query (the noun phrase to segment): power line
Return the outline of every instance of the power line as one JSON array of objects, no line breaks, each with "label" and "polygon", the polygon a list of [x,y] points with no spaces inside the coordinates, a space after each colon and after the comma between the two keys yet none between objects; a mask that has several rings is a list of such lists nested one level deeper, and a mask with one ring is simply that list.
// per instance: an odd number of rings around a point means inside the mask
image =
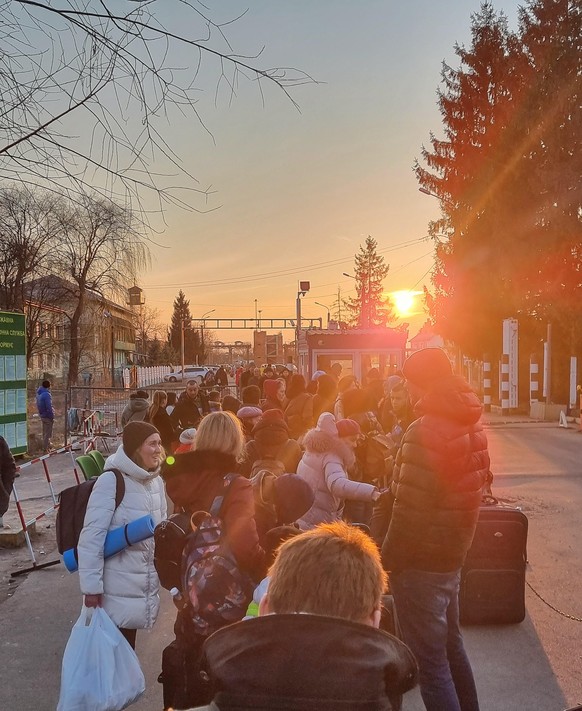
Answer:
[{"label": "power line", "polygon": [[[258,280],[276,278],[283,276],[289,276],[309,270],[316,270],[351,262],[355,256],[351,255],[349,257],[323,262],[311,264],[306,266],[283,270],[267,272],[261,274],[247,275],[237,278],[226,278],[203,282],[181,283],[150,285],[146,286],[148,290],[173,288],[178,287],[198,287],[221,286],[235,284],[247,283]],[[397,244],[383,250],[379,250],[378,253],[382,254],[398,250],[425,241],[424,237]]]}]

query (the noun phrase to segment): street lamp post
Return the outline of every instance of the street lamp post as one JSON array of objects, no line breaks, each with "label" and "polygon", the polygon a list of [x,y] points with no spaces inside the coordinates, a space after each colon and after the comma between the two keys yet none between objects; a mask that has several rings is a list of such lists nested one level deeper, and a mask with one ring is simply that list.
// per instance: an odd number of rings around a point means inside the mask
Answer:
[{"label": "street lamp post", "polygon": [[[205,317],[216,311],[216,309],[212,309],[200,316],[201,326],[200,328],[201,332],[201,352],[203,358],[204,356],[204,325],[203,321]],[[197,365],[200,365],[198,355],[197,357]]]},{"label": "street lamp post", "polygon": [[325,305],[319,302],[314,302],[315,304],[324,308],[327,310],[327,326],[329,329],[330,323],[330,308]]},{"label": "street lamp post", "polygon": [[[181,378],[182,382],[184,381],[185,359],[185,320],[186,320],[183,316],[181,319]],[[191,323],[191,318],[189,320]]]},{"label": "street lamp post", "polygon": [[310,282],[304,281],[300,281],[299,286],[299,291],[297,292],[296,307],[296,364],[299,369],[299,341],[301,330],[301,321],[302,317],[301,310],[301,297],[305,295],[310,289]]}]

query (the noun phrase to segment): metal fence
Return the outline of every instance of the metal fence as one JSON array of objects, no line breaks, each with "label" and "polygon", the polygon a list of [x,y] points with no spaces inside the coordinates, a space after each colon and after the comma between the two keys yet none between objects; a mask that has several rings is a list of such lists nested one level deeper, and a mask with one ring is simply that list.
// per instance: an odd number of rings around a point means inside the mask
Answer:
[{"label": "metal fence", "polygon": [[[90,427],[92,432],[104,430],[111,434],[121,431],[121,415],[129,400],[130,393],[135,391],[122,388],[100,387],[71,387],[68,402],[65,433],[66,441],[73,435],[88,435],[87,427]],[[148,393],[148,397],[151,403],[155,391],[175,392],[178,397],[186,388],[181,384],[166,383],[160,385],[138,388]],[[221,388],[217,386],[211,387],[202,386],[201,390],[207,393],[217,391],[221,398],[228,394],[237,397],[237,389],[234,384]]]}]

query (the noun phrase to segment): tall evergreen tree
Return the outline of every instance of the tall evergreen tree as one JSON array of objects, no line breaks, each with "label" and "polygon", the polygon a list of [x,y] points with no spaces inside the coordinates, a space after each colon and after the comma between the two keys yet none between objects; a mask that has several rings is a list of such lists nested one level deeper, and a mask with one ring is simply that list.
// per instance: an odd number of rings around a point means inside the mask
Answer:
[{"label": "tall evergreen tree", "polygon": [[182,290],[180,290],[173,304],[173,310],[170,327],[168,335],[168,343],[181,360],[181,337],[182,322],[184,325],[184,362],[187,364],[195,363],[197,359],[201,357],[201,351],[200,337],[197,330],[191,327],[192,318],[189,303]]},{"label": "tall evergreen tree", "polygon": [[369,235],[355,256],[355,263],[356,297],[346,300],[347,311],[350,316],[351,323],[360,328],[371,328],[377,326],[385,326],[394,319],[390,302],[383,294],[383,282],[389,271],[389,267],[385,262],[383,257],[377,253],[377,242]]},{"label": "tall evergreen tree", "polygon": [[[518,201],[518,195],[512,195],[515,169],[509,157],[514,134],[508,129],[512,124],[516,100],[523,86],[522,69],[524,60],[516,36],[510,32],[504,15],[495,13],[490,3],[486,1],[472,18],[470,48],[456,45],[455,50],[461,65],[456,69],[444,64],[442,72],[443,87],[438,98],[446,138],[440,140],[431,134],[431,148],[422,149],[423,166],[417,162],[415,168],[418,180],[424,189],[440,198],[443,218],[429,225],[429,232],[438,241],[435,250],[434,292],[428,302],[436,329],[462,346],[465,352],[480,356],[485,349],[494,348],[501,318],[514,315],[515,307],[509,282],[511,274],[503,267],[507,234],[514,222],[509,206]],[[442,242],[443,231],[447,238]]]},{"label": "tall evergreen tree", "polygon": [[156,337],[147,342],[147,358],[146,363],[148,366],[153,365],[159,365],[163,364],[161,358],[162,349],[162,345],[159,339]]},{"label": "tall evergreen tree", "polygon": [[459,69],[443,68],[444,87],[438,98],[446,137],[441,141],[432,136],[432,149],[423,149],[424,166],[415,165],[420,185],[441,199],[442,218],[429,225],[430,234],[446,232],[448,240],[437,245],[433,292],[428,301],[432,316],[440,332],[456,341],[468,354],[479,355],[485,350],[498,350],[502,318],[517,315],[533,343],[540,338],[549,320],[567,334],[570,348],[582,348],[582,212],[582,118],[580,110],[582,81],[582,7],[571,0],[528,0],[520,12],[519,33],[509,33],[504,15],[495,13],[487,2],[472,19],[472,47],[455,49],[462,63]]},{"label": "tall evergreen tree", "polygon": [[580,322],[582,315],[582,117],[580,107],[582,100],[582,4],[569,0],[529,0],[520,11],[520,31],[525,52],[529,60],[528,91],[524,101],[525,126],[524,155],[524,178],[533,197],[528,222],[528,248],[523,260],[524,279],[527,289],[524,295],[524,308],[544,321],[549,320],[567,329],[571,348],[582,345]]}]

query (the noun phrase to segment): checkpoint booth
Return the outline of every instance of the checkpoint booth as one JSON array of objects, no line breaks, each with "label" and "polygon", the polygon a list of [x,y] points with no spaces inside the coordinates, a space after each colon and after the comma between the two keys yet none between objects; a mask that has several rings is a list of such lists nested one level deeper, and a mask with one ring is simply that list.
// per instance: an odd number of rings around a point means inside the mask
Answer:
[{"label": "checkpoint booth", "polygon": [[400,370],[405,359],[408,334],[407,328],[375,328],[365,329],[336,330],[332,329],[310,329],[301,331],[298,346],[298,369],[308,381],[316,370],[328,371],[333,363],[340,363],[342,367],[341,376],[354,375],[361,383],[372,368],[379,370],[380,378],[384,379]]}]

